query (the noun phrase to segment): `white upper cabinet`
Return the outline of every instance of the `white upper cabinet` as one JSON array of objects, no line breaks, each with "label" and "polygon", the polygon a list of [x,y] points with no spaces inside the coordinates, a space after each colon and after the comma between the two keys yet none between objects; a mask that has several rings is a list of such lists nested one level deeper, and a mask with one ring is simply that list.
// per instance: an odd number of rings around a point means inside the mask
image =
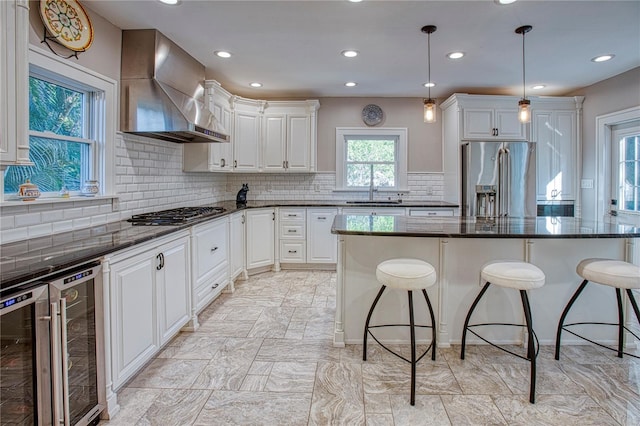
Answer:
[{"label": "white upper cabinet", "polygon": [[264,101],[255,101],[237,97],[233,97],[232,100],[234,122],[233,141],[233,171],[240,172],[255,172],[259,171],[260,157],[260,144],[262,117],[264,109]]},{"label": "white upper cabinet", "polygon": [[493,140],[497,139],[514,140],[526,140],[526,126],[518,121],[518,115],[517,102],[512,107],[494,108],[463,108],[464,113],[463,124],[463,135],[464,139],[474,139]]},{"label": "white upper cabinet", "polygon": [[10,165],[21,165],[32,164],[29,159],[28,119],[29,115],[28,103],[29,99],[28,84],[29,69],[28,60],[29,12],[29,2],[25,0],[0,1],[0,135],[0,168]]},{"label": "white upper cabinet", "polygon": [[314,99],[306,101],[278,102],[269,102],[265,111],[264,120],[264,137],[262,146],[263,170],[270,172],[312,172],[316,170],[316,113],[320,103]]},{"label": "white upper cabinet", "polygon": [[582,97],[566,98],[545,99],[538,102],[532,101],[532,141],[536,142],[537,160],[537,200],[542,201],[577,201],[577,184],[579,177],[579,156],[578,119],[581,109]]}]

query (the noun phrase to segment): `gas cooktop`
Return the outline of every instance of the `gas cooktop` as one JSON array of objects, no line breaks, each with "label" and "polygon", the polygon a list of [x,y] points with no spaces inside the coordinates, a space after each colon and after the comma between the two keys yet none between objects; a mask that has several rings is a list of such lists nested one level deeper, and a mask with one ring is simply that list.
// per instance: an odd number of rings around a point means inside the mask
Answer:
[{"label": "gas cooktop", "polygon": [[187,223],[193,220],[222,213],[226,210],[221,207],[212,207],[206,206],[204,207],[183,207],[136,215],[133,215],[128,221],[135,225],[179,225]]}]

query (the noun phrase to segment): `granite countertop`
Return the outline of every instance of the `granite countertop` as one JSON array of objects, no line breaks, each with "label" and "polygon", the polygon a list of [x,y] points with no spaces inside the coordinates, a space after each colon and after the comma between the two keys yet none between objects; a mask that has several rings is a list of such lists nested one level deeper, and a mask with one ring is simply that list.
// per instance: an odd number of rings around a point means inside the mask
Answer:
[{"label": "granite countertop", "polygon": [[135,226],[126,221],[121,221],[74,231],[0,245],[0,290],[29,281],[38,279],[59,271],[94,260],[111,253],[170,234],[189,227],[228,215],[240,210],[267,207],[407,207],[452,208],[459,207],[454,204],[442,202],[419,202],[392,204],[383,203],[377,204],[353,204],[342,201],[314,201],[270,200],[266,201],[249,201],[245,206],[237,206],[235,201],[226,201],[209,205],[224,208],[224,213],[195,220],[183,225],[159,226]]},{"label": "granite countertop", "polygon": [[464,217],[430,217],[390,216],[340,215],[335,218],[331,233],[345,235],[402,236],[406,237],[471,238],[634,238],[640,237],[640,228],[629,225],[625,225],[601,222],[586,221],[571,217],[502,218],[492,220],[488,220]]}]

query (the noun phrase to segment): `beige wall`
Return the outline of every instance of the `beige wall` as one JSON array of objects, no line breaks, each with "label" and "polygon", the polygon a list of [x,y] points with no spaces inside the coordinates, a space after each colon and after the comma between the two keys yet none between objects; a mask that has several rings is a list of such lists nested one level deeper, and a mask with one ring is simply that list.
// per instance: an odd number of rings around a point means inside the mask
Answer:
[{"label": "beige wall", "polygon": [[[640,66],[631,70],[569,94],[571,96],[581,95],[586,97],[583,104],[582,146],[583,150],[582,179],[595,179],[597,171],[596,164],[596,117],[640,105]],[[586,219],[595,219],[596,189],[581,189],[582,203],[582,216]]]},{"label": "beige wall", "polygon": [[335,150],[335,127],[367,127],[363,122],[361,116],[362,109],[368,104],[377,104],[384,112],[384,121],[376,127],[408,127],[408,172],[442,172],[442,140],[441,123],[427,124],[423,122],[423,104],[422,98],[321,98],[318,114],[318,136],[317,163],[318,171],[335,171],[336,167]]},{"label": "beige wall", "polygon": [[[115,80],[120,80],[120,74],[121,30],[102,17],[83,5],[92,22],[94,33],[93,43],[86,52],[82,52],[78,53],[78,59],[72,58],[70,60]],[[39,12],[39,1],[30,1],[30,31],[29,38],[30,44],[37,46],[47,51],[50,51],[45,44],[41,42],[43,38],[44,27]],[[73,52],[51,41],[49,43],[58,54],[64,57],[68,56]]]}]

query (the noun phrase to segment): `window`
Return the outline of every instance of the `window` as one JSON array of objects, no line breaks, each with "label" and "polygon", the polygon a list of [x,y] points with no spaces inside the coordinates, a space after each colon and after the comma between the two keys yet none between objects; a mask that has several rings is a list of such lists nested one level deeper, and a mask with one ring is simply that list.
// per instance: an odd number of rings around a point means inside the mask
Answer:
[{"label": "window", "polygon": [[388,190],[397,191],[406,190],[407,174],[406,162],[407,129],[400,129],[336,128],[336,184],[338,189],[347,190],[368,190],[371,184],[379,190]]},{"label": "window", "polygon": [[29,57],[29,154],[34,166],[9,166],[4,172],[4,185],[2,189],[8,200],[18,191],[20,185],[28,179],[39,187],[44,196],[57,197],[62,188],[66,187],[72,195],[78,195],[85,180],[95,179],[100,182],[103,194],[112,194],[114,173],[113,144],[115,137],[115,121],[117,112],[116,97],[116,82],[78,65],[30,46]]},{"label": "window", "polygon": [[626,125],[620,125],[612,127],[612,171],[617,174],[617,178],[612,180],[612,184],[615,186],[612,192],[617,202],[617,209],[620,211],[633,212],[640,212],[640,127],[636,121]]}]

